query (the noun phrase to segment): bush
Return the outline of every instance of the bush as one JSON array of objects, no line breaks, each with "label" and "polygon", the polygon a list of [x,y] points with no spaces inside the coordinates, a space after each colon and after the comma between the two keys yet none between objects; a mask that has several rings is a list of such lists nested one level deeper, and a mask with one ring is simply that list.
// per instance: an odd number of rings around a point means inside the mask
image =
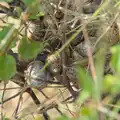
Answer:
[{"label": "bush", "polygon": [[[120,112],[119,104],[120,92],[119,94],[120,84],[119,80],[120,64],[119,56],[120,51],[119,38],[119,10],[120,4],[119,0],[109,0],[103,1],[99,0],[83,1],[78,0],[74,1],[70,0],[50,0],[46,1],[32,0],[0,0],[2,1],[0,5],[2,14],[8,18],[1,18],[2,24],[0,34],[0,76],[1,84],[4,83],[3,86],[4,87],[1,99],[1,119],[8,119],[3,111],[3,107],[4,103],[18,96],[20,96],[15,113],[14,118],[19,119],[25,119],[28,115],[35,114],[37,119],[41,120],[43,118],[38,116],[42,114],[45,120],[53,119],[60,120],[110,120],[119,119],[119,110]],[[22,98],[24,92],[27,92],[33,100],[37,107],[31,111],[30,107],[19,115],[19,111]],[[18,93],[10,98],[4,99],[5,93],[7,90],[7,84],[11,81],[15,83],[21,87]],[[49,92],[44,93],[43,90],[50,86],[52,87],[57,84],[59,88],[54,88],[54,92],[59,91],[60,96],[56,100],[52,100],[52,96],[48,98]],[[54,108],[60,113],[60,118],[56,115],[50,115],[49,111]],[[42,93],[45,97],[45,101],[40,102],[41,100],[37,96],[36,90]],[[61,106],[66,107],[67,114],[60,108]],[[74,112],[68,108],[71,102]],[[7,3],[4,6],[3,1]],[[55,95],[55,92],[50,94]]]}]

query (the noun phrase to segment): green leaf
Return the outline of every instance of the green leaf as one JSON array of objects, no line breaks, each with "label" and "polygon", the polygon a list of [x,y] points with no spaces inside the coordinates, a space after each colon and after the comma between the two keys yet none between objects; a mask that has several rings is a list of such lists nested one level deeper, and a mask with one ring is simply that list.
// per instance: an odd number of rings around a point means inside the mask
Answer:
[{"label": "green leaf", "polygon": [[39,18],[38,14],[40,10],[40,5],[38,4],[31,6],[29,12],[30,15],[29,15],[28,19],[30,20],[34,19],[38,19]]},{"label": "green leaf", "polygon": [[116,84],[116,77],[115,77],[112,75],[108,75],[110,74],[106,75],[104,80],[103,83],[103,90],[102,88],[103,92],[109,91],[110,92],[111,92],[113,88],[114,84],[115,82]]},{"label": "green leaf", "polygon": [[15,75],[16,71],[16,62],[14,58],[12,56],[8,55],[3,55],[5,56],[0,56],[0,80],[9,80],[11,77]]},{"label": "green leaf", "polygon": [[84,106],[86,107],[82,107],[80,112],[81,114],[81,118],[80,116],[81,120],[98,120],[98,115],[96,109],[92,108],[89,106]]},{"label": "green leaf", "polygon": [[18,36],[16,36],[12,42],[10,48],[15,48],[16,46],[16,41],[18,40]]},{"label": "green leaf", "polygon": [[45,13],[44,12],[40,12],[36,15],[39,17],[41,17],[45,16]]},{"label": "green leaf", "polygon": [[109,92],[114,94],[119,93],[120,89],[120,80],[119,82],[120,75],[108,75],[110,74],[106,75],[103,83],[103,90],[102,88],[103,92],[105,92],[109,91]]},{"label": "green leaf", "polygon": [[31,14],[28,18],[30,19],[28,20],[35,20],[39,18],[40,17],[35,14]]},{"label": "green leaf", "polygon": [[1,42],[9,31],[11,27],[12,26],[7,26],[3,27],[3,28],[0,32],[0,42]]},{"label": "green leaf", "polygon": [[10,119],[5,117],[5,118],[2,119],[4,120],[10,120]]},{"label": "green leaf", "polygon": [[23,12],[22,8],[18,7],[16,7],[16,12],[18,16],[19,17],[20,17],[22,12]]},{"label": "green leaf", "polygon": [[89,92],[88,92],[84,90],[80,93],[80,96],[77,101],[78,104],[80,105],[84,103],[86,99],[87,100],[90,96]]},{"label": "green leaf", "polygon": [[[15,37],[12,36],[15,35],[16,31],[17,32],[15,27],[14,26],[10,24],[10,25],[3,27],[2,31],[0,31],[0,50],[2,51],[7,47],[13,47],[13,44],[16,44],[16,42],[15,38],[17,38],[17,36]],[[12,40],[12,41],[11,42],[11,40]]]},{"label": "green leaf", "polygon": [[28,18],[29,20],[33,19],[37,19],[38,18],[37,14],[39,13],[40,9],[40,1],[38,0],[24,0],[24,2],[28,9],[28,14],[29,14]]},{"label": "green leaf", "polygon": [[73,120],[71,119],[66,116],[62,116],[56,119],[57,120]]},{"label": "green leaf", "polygon": [[120,71],[120,45],[117,45],[111,48],[112,55],[111,62],[111,64],[112,66],[115,71],[115,72],[119,73]]},{"label": "green leaf", "polygon": [[77,76],[79,80],[81,88],[86,92],[91,95],[93,94],[94,85],[93,82],[92,78],[89,74],[89,73],[84,70],[84,69],[80,67],[75,71],[77,72]]},{"label": "green leaf", "polygon": [[100,50],[96,53],[95,66],[95,67],[97,78],[96,82],[97,80],[96,84],[97,82],[96,87],[96,95],[97,99],[100,99],[100,94],[102,89],[102,85],[104,77],[104,72],[105,58],[106,48],[102,47],[104,48],[98,49]]},{"label": "green leaf", "polygon": [[42,43],[35,41],[29,40],[25,37],[24,36],[20,43],[18,50],[18,51],[20,54],[22,58],[26,60],[35,58],[37,55],[39,53],[43,51],[44,45]]},{"label": "green leaf", "polygon": [[30,6],[32,3],[36,1],[37,0],[23,0],[23,2],[24,2],[26,6]]}]

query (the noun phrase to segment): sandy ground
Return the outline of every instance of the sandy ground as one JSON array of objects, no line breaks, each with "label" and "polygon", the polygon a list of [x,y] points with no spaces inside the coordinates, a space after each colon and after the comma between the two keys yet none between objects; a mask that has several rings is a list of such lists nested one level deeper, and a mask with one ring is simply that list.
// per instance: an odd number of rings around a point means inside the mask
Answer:
[{"label": "sandy ground", "polygon": [[[34,113],[36,113],[39,108],[41,108],[45,103],[45,105],[54,104],[56,103],[59,104],[59,108],[62,112],[71,116],[72,118],[72,114],[74,115],[75,110],[75,106],[72,105],[74,104],[62,104],[61,101],[63,99],[61,95],[57,93],[60,93],[58,89],[52,88],[48,88],[44,90],[44,93],[45,91],[46,95],[48,95],[50,99],[45,99],[45,98],[41,93],[36,90],[34,90],[37,96],[41,102],[43,104],[40,107],[35,105],[30,97],[27,93],[24,93],[22,96],[22,98],[20,106],[18,113],[18,116],[22,116],[23,118],[27,120],[29,117],[29,120],[32,120],[34,115],[37,115]],[[20,97],[19,96],[7,102],[3,105],[2,111],[4,111],[4,114],[8,117],[12,119],[10,120],[14,120],[15,113],[16,107],[17,109],[18,102]],[[4,100],[14,95],[19,92],[20,89],[16,89],[12,90],[6,90]],[[53,120],[54,120],[59,116],[61,115],[55,110],[57,109],[52,109],[48,111],[48,113],[52,119]],[[18,86],[12,82],[10,82],[7,84],[7,88],[9,88],[20,87]],[[68,96],[68,92],[67,90],[64,94],[64,96]],[[4,88],[3,87],[2,83],[1,85],[0,83],[0,89]],[[0,92],[0,96],[2,97],[2,89]],[[69,112],[70,110],[71,112],[71,113]],[[60,89],[63,90],[65,89]],[[69,107],[69,111],[68,109]],[[32,114],[33,112],[34,114]],[[59,95],[56,95],[57,94]]]}]

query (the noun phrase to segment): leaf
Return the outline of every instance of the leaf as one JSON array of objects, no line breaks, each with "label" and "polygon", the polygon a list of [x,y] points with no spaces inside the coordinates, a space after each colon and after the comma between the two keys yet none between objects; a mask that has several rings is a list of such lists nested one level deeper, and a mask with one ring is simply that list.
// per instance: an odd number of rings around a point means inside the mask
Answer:
[{"label": "leaf", "polygon": [[18,36],[16,34],[16,36],[12,42],[10,48],[15,48],[16,46],[16,41],[18,40]]},{"label": "leaf", "polygon": [[115,82],[116,84],[116,77],[115,77],[112,75],[108,75],[110,74],[106,75],[104,80],[103,83],[103,90],[102,88],[103,92],[109,91],[110,92],[111,92],[113,88],[114,84]]},{"label": "leaf", "polygon": [[2,119],[4,120],[10,120],[10,119],[6,117],[4,118]]},{"label": "leaf", "polygon": [[72,120],[66,116],[62,116],[56,119],[57,120]]},{"label": "leaf", "polygon": [[80,96],[77,101],[78,104],[80,105],[84,103],[90,96],[89,92],[86,92],[84,89],[80,94]]},{"label": "leaf", "polygon": [[112,68],[116,71],[115,72],[119,73],[120,71],[120,45],[117,45],[111,48],[112,55],[111,62],[111,64]]},{"label": "leaf", "polygon": [[26,6],[30,6],[32,3],[36,1],[37,0],[23,0],[23,2],[24,2]]},{"label": "leaf", "polygon": [[104,77],[104,70],[105,58],[106,48],[108,47],[104,48],[104,47],[100,49],[99,50],[96,54],[95,65],[95,67],[97,78],[96,82],[97,80],[96,84],[97,82],[96,87],[96,95],[97,99],[100,99],[100,95],[102,87],[102,85]]},{"label": "leaf", "polygon": [[38,18],[37,14],[39,13],[40,9],[40,1],[38,0],[24,0],[24,2],[28,9],[28,14],[29,14],[28,18],[29,20],[33,19],[37,19]]},{"label": "leaf", "polygon": [[80,112],[81,114],[81,118],[80,116],[81,120],[98,120],[98,115],[96,109],[89,106],[84,106],[86,107],[82,107]]},{"label": "leaf", "polygon": [[16,12],[18,17],[20,17],[22,12],[23,12],[22,8],[20,7],[16,7]]},{"label": "leaf", "polygon": [[3,27],[3,28],[0,32],[0,42],[1,42],[9,31],[11,27],[12,26],[7,26]]},{"label": "leaf", "polygon": [[109,91],[109,92],[114,94],[119,93],[120,89],[120,80],[119,82],[120,75],[108,75],[110,74],[106,75],[103,83],[103,92],[105,92]]},{"label": "leaf", "polygon": [[[12,45],[16,43],[15,37],[13,37],[16,33],[17,32],[15,27],[14,26],[10,24],[11,25],[9,25],[5,27],[4,27],[2,31],[0,31],[0,50],[3,51],[5,51],[3,50],[7,47],[9,47],[9,48],[14,46]],[[11,42],[11,40],[12,40],[12,41]]]},{"label": "leaf", "polygon": [[39,18],[38,14],[40,10],[40,5],[38,4],[34,4],[36,5],[31,6],[29,12],[30,15],[29,15],[28,19],[30,20],[34,19],[38,19]]},{"label": "leaf", "polygon": [[40,12],[36,15],[39,17],[41,17],[45,16],[45,13],[44,12]]},{"label": "leaf", "polygon": [[93,95],[91,94],[95,94],[93,92],[94,86],[92,78],[89,74],[90,73],[86,72],[83,68],[79,67],[78,67],[77,71],[76,69],[78,80],[79,78],[80,85],[83,90],[84,91],[88,94]]},{"label": "leaf", "polygon": [[5,56],[0,56],[0,80],[9,80],[11,77],[15,75],[16,71],[16,62],[14,58],[12,56],[8,55],[3,55]]},{"label": "leaf", "polygon": [[42,52],[44,47],[45,46],[41,43],[36,41],[29,40],[28,41],[26,37],[22,37],[24,38],[20,41],[20,44],[18,48],[18,51],[22,58],[23,56],[23,59],[28,60],[28,59],[32,59],[36,57],[38,53]]}]

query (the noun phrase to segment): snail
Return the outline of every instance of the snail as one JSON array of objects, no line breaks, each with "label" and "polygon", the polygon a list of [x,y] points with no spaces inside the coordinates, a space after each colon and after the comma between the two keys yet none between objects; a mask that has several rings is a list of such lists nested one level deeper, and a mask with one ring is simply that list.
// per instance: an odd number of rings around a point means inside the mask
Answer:
[{"label": "snail", "polygon": [[[119,42],[119,32],[118,25],[114,22],[111,26],[109,22],[108,23],[108,19],[109,19],[111,18],[105,19],[101,17],[102,18],[96,19],[95,20],[90,22],[86,27],[88,35],[88,39],[90,44],[89,46],[88,42],[86,42],[85,38],[84,41],[83,41],[75,46],[73,46],[73,50],[77,52],[77,54],[78,52],[80,56],[84,57],[88,57],[88,45],[91,49],[92,54],[94,54],[100,49],[105,47],[106,49],[106,44],[108,45],[108,49],[109,51],[109,47],[114,45],[115,44]],[[107,33],[106,31],[107,29]],[[106,38],[103,38],[104,37]]]},{"label": "snail", "polygon": [[50,74],[47,70],[42,70],[42,69],[44,65],[44,63],[40,61],[33,61],[35,62],[31,62],[28,66],[27,70],[25,72],[25,78],[27,81],[28,85],[32,86],[33,87],[43,87],[47,86],[48,81],[52,80],[52,78]]},{"label": "snail", "polygon": [[84,14],[93,14],[98,8],[101,3],[101,0],[89,0],[85,1],[85,2],[82,9]]},{"label": "snail", "polygon": [[45,29],[46,27],[43,21],[41,20],[29,20],[31,21],[27,21],[27,27],[28,25],[27,34],[28,38],[36,41],[41,41],[42,39],[43,38],[44,38],[45,33]]},{"label": "snail", "polygon": [[79,84],[79,80],[77,79],[77,75],[75,66],[67,66],[66,69],[66,74],[68,78],[71,83],[73,88],[75,88],[79,89],[80,88]]},{"label": "snail", "polygon": [[61,64],[61,60],[60,56],[58,56],[56,57],[55,55],[51,55],[47,57],[47,61],[49,64],[48,69],[50,73],[54,76],[55,76],[61,73],[62,68]]},{"label": "snail", "polygon": [[[76,46],[74,47],[76,48],[74,48],[76,52],[78,52],[81,56],[86,57],[88,56],[87,49],[88,49],[88,44],[84,41],[82,42]],[[91,47],[92,54],[96,53],[95,52],[94,45],[96,42],[96,37],[89,37],[90,41],[90,46],[89,47]]]}]

